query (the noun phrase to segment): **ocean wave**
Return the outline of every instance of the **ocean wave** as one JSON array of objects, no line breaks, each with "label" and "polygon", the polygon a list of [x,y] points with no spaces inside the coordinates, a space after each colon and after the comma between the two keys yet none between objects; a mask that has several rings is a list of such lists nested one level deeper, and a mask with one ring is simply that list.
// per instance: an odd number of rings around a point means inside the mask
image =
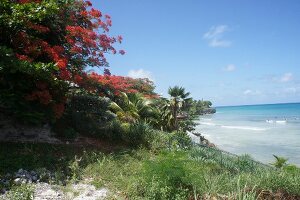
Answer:
[{"label": "ocean wave", "polygon": [[279,124],[286,124],[288,122],[285,120],[277,120],[276,123]]},{"label": "ocean wave", "polygon": [[204,125],[213,126],[218,126],[214,123],[208,122],[200,122],[200,125]]},{"label": "ocean wave", "polygon": [[266,120],[266,122],[271,124],[275,123],[280,124],[286,124],[287,122],[287,120]]},{"label": "ocean wave", "polygon": [[264,131],[269,129],[266,128],[253,127],[241,126],[227,126],[223,125],[220,127],[224,128],[233,129],[245,130],[260,131]]}]

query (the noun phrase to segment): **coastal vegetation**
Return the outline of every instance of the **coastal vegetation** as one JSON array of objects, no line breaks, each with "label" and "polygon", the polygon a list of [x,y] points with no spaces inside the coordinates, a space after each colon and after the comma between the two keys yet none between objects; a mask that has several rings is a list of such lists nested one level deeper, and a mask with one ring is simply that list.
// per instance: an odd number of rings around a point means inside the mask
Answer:
[{"label": "coastal vegetation", "polygon": [[[241,199],[272,198],[276,196],[291,198],[300,198],[300,170],[295,166],[286,164],[279,156],[274,168],[254,161],[248,156],[234,156],[226,154],[220,150],[203,145],[194,144],[187,133],[193,133],[196,125],[195,120],[202,114],[215,112],[210,101],[194,100],[184,87],[178,86],[170,87],[168,91],[169,97],[162,97],[155,93],[155,85],[150,79],[138,79],[110,74],[106,54],[125,54],[125,50],[117,50],[114,46],[122,41],[122,36],[109,36],[109,29],[112,24],[111,17],[93,8],[91,2],[78,0],[60,1],[19,0],[15,1],[3,0],[0,5],[0,113],[18,124],[34,127],[48,125],[57,138],[62,142],[58,144],[32,143],[16,143],[0,142],[0,188],[7,199],[32,199],[36,180],[47,182],[65,191],[69,184],[87,181],[97,188],[105,187],[110,190],[110,199]],[[17,170],[19,175],[32,171],[30,176],[14,177]],[[97,68],[103,70],[102,74],[87,70]]]}]

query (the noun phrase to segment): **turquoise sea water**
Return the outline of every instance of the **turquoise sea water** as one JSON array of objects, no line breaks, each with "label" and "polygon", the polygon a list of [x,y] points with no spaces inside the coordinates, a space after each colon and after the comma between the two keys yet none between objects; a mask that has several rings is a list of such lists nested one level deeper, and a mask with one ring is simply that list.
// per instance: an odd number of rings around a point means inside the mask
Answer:
[{"label": "turquoise sea water", "polygon": [[274,162],[273,154],[285,157],[287,157],[289,162],[300,166],[300,103],[289,103],[287,104],[253,105],[247,106],[239,106],[217,107],[217,111],[216,114],[203,116],[200,117],[196,130],[201,133],[220,148],[237,154],[249,154],[257,160],[267,163]]}]

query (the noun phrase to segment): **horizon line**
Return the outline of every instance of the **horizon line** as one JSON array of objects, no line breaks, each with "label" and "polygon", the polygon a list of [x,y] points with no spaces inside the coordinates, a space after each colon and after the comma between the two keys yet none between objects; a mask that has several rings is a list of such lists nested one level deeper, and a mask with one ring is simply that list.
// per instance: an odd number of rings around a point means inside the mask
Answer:
[{"label": "horizon line", "polygon": [[284,104],[300,104],[300,102],[281,102],[279,103],[267,103],[251,104],[247,104],[233,105],[229,105],[215,106],[215,108],[220,107],[233,107],[246,106],[250,106],[265,105],[269,105]]}]

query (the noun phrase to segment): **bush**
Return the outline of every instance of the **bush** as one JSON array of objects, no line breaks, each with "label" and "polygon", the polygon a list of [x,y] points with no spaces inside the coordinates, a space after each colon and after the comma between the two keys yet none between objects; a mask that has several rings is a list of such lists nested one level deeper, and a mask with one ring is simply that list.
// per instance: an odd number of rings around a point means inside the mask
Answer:
[{"label": "bush", "polygon": [[110,141],[117,142],[122,141],[122,138],[124,134],[126,131],[126,127],[124,127],[122,123],[118,120],[117,119],[113,119],[110,123],[109,121],[106,126],[100,128],[99,130],[103,135],[104,137]]},{"label": "bush", "polygon": [[[34,196],[34,187],[32,185],[26,184],[20,184],[22,185],[15,186],[6,194],[6,198],[4,199],[11,200],[32,200]],[[0,198],[1,200],[1,196]]]},{"label": "bush", "polygon": [[169,139],[170,147],[172,148],[187,149],[191,147],[192,145],[192,141],[190,137],[188,136],[186,132],[179,131],[175,131],[169,135]]},{"label": "bush", "polygon": [[124,141],[125,141],[130,145],[133,147],[136,147],[141,145],[144,146],[149,147],[149,138],[151,137],[153,130],[147,123],[143,122],[136,122],[138,123],[130,124],[130,125],[128,129],[123,136]]},{"label": "bush", "polygon": [[108,109],[110,103],[109,99],[87,94],[81,91],[80,90],[77,94],[73,94],[67,104],[67,108],[66,112],[63,117],[54,124],[54,131],[60,136],[66,136],[69,138],[76,137],[77,133],[82,135],[98,137],[103,138],[111,138],[111,135],[108,133],[110,130],[117,123],[112,123],[114,116]]},{"label": "bush", "polygon": [[148,140],[149,148],[154,152],[159,152],[163,150],[165,150],[169,148],[169,133],[161,131],[155,130],[153,130],[151,135],[149,135]]}]

